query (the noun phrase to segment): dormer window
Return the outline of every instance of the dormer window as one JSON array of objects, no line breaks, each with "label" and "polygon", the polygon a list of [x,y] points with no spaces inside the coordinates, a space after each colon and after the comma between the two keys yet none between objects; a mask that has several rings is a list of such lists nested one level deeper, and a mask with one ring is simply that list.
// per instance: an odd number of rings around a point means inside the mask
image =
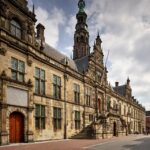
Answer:
[{"label": "dormer window", "polygon": [[21,38],[21,27],[19,23],[15,20],[11,20],[10,30],[12,35],[13,35],[18,38]]}]

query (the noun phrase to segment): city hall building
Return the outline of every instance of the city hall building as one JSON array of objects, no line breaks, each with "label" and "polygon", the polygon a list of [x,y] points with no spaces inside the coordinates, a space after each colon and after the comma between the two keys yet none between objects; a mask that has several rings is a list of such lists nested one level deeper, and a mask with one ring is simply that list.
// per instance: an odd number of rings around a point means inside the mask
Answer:
[{"label": "city hall building", "polygon": [[103,62],[104,55],[101,47],[102,41],[99,34],[97,36],[93,47],[90,51],[88,25],[86,24],[87,15],[84,9],[85,8],[85,4],[84,0],[79,0],[78,4],[79,10],[76,16],[77,22],[74,35],[73,55],[73,59],[68,58],[53,48],[45,42],[44,31],[45,27],[41,24],[38,24],[35,31],[36,16],[34,12],[34,7],[32,12],[28,9],[26,0],[0,0],[0,145],[25,142],[43,141],[55,139],[78,138],[109,138],[115,136],[127,135],[133,133],[142,133],[145,129],[145,108],[133,97],[129,79],[121,86],[117,81],[113,88],[109,83],[107,77],[107,69]]}]

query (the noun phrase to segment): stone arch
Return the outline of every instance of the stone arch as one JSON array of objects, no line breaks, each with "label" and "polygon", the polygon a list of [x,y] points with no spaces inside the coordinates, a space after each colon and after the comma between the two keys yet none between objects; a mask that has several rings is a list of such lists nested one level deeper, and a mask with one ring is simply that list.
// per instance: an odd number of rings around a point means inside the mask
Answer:
[{"label": "stone arch", "polygon": [[14,113],[12,112],[17,112],[21,113],[24,117],[24,130],[26,134],[27,128],[27,113],[26,109],[17,107],[8,107],[8,110],[6,115],[7,119],[6,117],[6,122],[7,128],[6,126],[8,132],[9,130],[10,126],[9,128],[10,125],[9,120],[10,114]]},{"label": "stone arch", "polygon": [[8,108],[7,114],[7,118],[9,118],[10,114],[14,112],[18,112],[24,115],[25,119],[27,119],[27,114],[25,110],[23,108],[11,107],[10,109]]}]

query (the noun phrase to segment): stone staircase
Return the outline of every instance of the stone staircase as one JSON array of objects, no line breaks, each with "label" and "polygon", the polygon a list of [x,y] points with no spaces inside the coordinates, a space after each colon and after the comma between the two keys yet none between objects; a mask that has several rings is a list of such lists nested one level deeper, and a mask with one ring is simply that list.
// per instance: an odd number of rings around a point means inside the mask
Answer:
[{"label": "stone staircase", "polygon": [[95,138],[95,135],[93,129],[92,131],[92,127],[93,126],[89,125],[86,127],[78,133],[72,136],[71,139],[91,139]]}]

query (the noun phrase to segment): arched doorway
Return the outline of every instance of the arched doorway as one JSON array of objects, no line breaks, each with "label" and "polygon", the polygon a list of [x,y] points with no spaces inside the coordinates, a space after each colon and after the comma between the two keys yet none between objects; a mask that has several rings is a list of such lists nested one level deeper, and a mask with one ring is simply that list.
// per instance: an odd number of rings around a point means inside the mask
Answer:
[{"label": "arched doorway", "polygon": [[9,117],[10,125],[10,132],[9,136],[10,140],[10,143],[17,143],[24,142],[24,117],[21,113],[17,112],[12,112],[14,113],[10,114],[10,119]]},{"label": "arched doorway", "polygon": [[113,127],[113,136],[117,136],[117,127],[116,122],[114,122]]}]

